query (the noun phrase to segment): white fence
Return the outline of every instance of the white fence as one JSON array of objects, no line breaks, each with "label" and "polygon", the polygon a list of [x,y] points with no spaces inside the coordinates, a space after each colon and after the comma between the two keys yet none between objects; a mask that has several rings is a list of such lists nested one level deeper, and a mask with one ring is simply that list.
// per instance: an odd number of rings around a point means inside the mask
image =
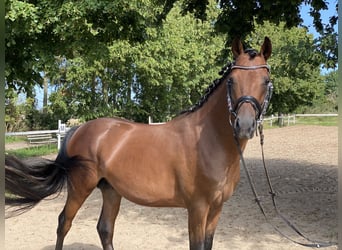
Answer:
[{"label": "white fence", "polygon": [[282,123],[281,126],[287,125],[288,126],[292,124],[296,124],[297,122],[297,117],[336,117],[339,115],[337,114],[291,114],[287,115],[276,116],[272,115],[272,116],[264,118],[265,123],[269,124],[271,127],[276,122],[278,126],[278,122],[280,121]]},{"label": "white fence", "polygon": [[58,151],[60,148],[62,139],[69,128],[67,128],[65,124],[61,123],[60,119],[58,122],[58,129],[56,130],[47,130],[35,131],[17,132],[11,132],[5,133],[5,136],[25,136],[34,135],[51,134],[56,134],[57,139],[57,143]]},{"label": "white fence", "polygon": [[148,124],[151,125],[156,125],[165,124],[165,122],[156,122],[158,123],[153,122],[153,120],[151,116],[149,116],[148,119]]}]

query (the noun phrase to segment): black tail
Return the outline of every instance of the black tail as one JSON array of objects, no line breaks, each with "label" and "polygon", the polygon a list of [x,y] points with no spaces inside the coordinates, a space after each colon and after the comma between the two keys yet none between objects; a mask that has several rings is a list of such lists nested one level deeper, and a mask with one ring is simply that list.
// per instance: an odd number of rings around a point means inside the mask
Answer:
[{"label": "black tail", "polygon": [[18,207],[20,208],[15,211],[24,211],[31,208],[43,199],[53,194],[59,193],[62,189],[65,183],[67,176],[67,171],[64,166],[52,161],[41,159],[40,162],[32,164],[24,162],[13,156],[6,156],[5,157],[5,204]]},{"label": "black tail", "polygon": [[69,158],[66,154],[66,144],[74,132],[78,128],[74,128],[66,135],[61,149],[57,157],[56,161],[52,161],[45,159],[39,159],[39,161],[23,161],[13,156],[7,155],[5,157],[5,204],[15,209],[11,212],[24,212],[33,207],[43,199],[54,194],[59,194],[67,180],[68,172],[75,163],[79,161],[78,157]]}]

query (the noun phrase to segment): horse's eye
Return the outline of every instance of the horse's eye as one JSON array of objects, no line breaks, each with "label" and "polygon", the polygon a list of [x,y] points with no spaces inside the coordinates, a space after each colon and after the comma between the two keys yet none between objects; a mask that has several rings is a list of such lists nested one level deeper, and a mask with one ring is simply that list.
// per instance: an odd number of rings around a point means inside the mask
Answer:
[{"label": "horse's eye", "polygon": [[266,80],[265,78],[264,84],[267,85],[270,83],[270,79],[268,77]]}]

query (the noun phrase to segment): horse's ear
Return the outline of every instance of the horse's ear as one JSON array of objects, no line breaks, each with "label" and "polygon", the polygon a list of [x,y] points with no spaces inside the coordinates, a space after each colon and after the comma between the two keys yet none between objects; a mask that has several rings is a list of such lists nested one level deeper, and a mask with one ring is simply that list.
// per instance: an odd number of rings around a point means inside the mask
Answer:
[{"label": "horse's ear", "polygon": [[266,61],[271,55],[272,49],[272,47],[271,40],[267,37],[265,37],[264,42],[261,48],[260,52],[264,57]]},{"label": "horse's ear", "polygon": [[243,46],[239,38],[235,38],[233,41],[232,46],[232,51],[234,59],[235,59],[244,51]]}]

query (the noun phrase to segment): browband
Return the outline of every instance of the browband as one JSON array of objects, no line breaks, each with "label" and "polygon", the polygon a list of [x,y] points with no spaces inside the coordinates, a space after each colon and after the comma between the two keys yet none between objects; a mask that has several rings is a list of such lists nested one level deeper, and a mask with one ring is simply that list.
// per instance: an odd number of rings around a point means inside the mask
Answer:
[{"label": "browband", "polygon": [[236,69],[249,70],[253,70],[262,68],[266,68],[269,72],[270,70],[270,66],[266,64],[262,65],[250,66],[243,66],[235,65],[231,66],[231,70]]}]

